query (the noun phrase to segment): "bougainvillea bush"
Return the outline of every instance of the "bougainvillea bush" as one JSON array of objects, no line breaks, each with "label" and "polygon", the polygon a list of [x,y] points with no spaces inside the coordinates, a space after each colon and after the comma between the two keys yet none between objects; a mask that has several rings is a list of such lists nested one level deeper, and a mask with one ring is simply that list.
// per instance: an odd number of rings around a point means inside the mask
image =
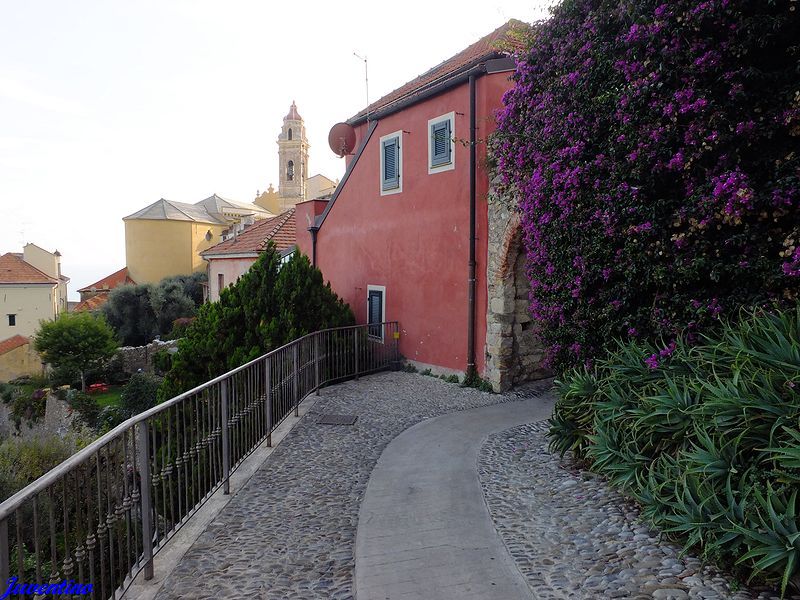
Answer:
[{"label": "bougainvillea bush", "polygon": [[684,333],[690,341],[738,307],[780,303],[797,297],[800,272],[800,2],[793,0],[736,1],[732,0],[565,0],[532,34],[529,50],[518,57],[515,87],[506,94],[492,148],[503,197],[515,199],[522,214],[531,285],[531,312],[540,323],[552,366],[559,370],[591,360],[612,340],[664,340],[648,365],[653,368],[670,353],[671,341]]}]

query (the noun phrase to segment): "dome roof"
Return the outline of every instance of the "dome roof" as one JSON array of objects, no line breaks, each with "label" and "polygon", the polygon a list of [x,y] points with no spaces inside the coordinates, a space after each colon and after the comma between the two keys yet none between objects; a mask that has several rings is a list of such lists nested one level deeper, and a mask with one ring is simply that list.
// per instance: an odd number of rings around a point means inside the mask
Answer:
[{"label": "dome roof", "polygon": [[284,120],[302,120],[302,118],[297,111],[296,103],[293,101],[290,108],[289,112],[284,118]]}]

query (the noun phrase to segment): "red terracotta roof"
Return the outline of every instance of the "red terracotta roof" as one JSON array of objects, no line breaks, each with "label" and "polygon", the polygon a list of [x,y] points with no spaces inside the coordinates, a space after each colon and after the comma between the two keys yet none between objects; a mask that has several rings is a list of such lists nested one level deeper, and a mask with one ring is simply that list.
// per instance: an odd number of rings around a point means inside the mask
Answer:
[{"label": "red terracotta roof", "polygon": [[86,300],[80,302],[73,308],[73,312],[94,311],[100,308],[108,301],[109,295],[107,292],[103,292],[91,297]]},{"label": "red terracotta roof", "polygon": [[247,227],[240,233],[234,237],[209,248],[201,253],[202,256],[247,253],[258,253],[263,251],[269,241],[273,241],[280,253],[287,250],[296,244],[295,209],[293,208],[275,217],[259,221]]},{"label": "red terracotta roof", "polygon": [[284,118],[284,120],[302,120],[302,118],[299,114],[295,102],[293,101],[288,114]]},{"label": "red terracotta roof", "polygon": [[99,291],[106,289],[110,290],[120,285],[129,284],[133,284],[137,283],[130,278],[127,267],[124,267],[118,271],[107,276],[96,282],[78,290],[78,292],[91,292],[92,290]]},{"label": "red terracotta roof", "polygon": [[21,257],[14,253],[6,253],[0,257],[0,284],[50,284],[54,285],[59,282],[55,279],[50,277],[30,264],[24,261]]},{"label": "red terracotta roof", "polygon": [[512,19],[500,27],[460,52],[376,101],[349,119],[348,122],[352,124],[363,121],[367,114],[388,108],[392,105],[414,97],[435,85],[441,84],[449,78],[458,74],[478,64],[486,59],[502,56],[504,54],[498,47],[501,42],[514,43],[514,39],[508,35],[512,30],[526,26],[523,22]]},{"label": "red terracotta roof", "polygon": [[30,339],[26,337],[19,335],[15,335],[11,337],[4,340],[0,341],[0,355],[10,352],[10,351],[30,343]]}]

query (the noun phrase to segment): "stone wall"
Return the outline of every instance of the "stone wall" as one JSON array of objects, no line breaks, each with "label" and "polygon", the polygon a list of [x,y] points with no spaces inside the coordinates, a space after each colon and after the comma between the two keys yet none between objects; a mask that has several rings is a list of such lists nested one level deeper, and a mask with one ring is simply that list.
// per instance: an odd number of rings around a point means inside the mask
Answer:
[{"label": "stone wall", "polygon": [[488,213],[488,240],[487,283],[488,287],[486,357],[486,377],[497,392],[504,391],[521,382],[549,377],[551,373],[542,367],[544,352],[536,333],[536,327],[528,312],[530,287],[525,272],[525,257],[519,215],[501,199],[495,199],[489,202]]},{"label": "stone wall", "polygon": [[161,350],[167,350],[177,347],[178,340],[162,341],[156,340],[144,346],[130,347],[123,347],[119,349],[118,355],[122,357],[122,368],[125,373],[130,374],[136,373],[140,370],[151,373],[153,372],[153,355]]},{"label": "stone wall", "polygon": [[[53,436],[63,438],[76,432],[72,422],[77,418],[77,413],[73,412],[65,401],[58,398],[53,393],[47,393],[45,417],[31,426],[23,419],[18,433],[10,416],[10,406],[0,403],[0,437],[19,436],[26,439],[41,438]],[[84,437],[95,437],[88,431],[84,431]],[[84,430],[82,423],[79,429]]]}]

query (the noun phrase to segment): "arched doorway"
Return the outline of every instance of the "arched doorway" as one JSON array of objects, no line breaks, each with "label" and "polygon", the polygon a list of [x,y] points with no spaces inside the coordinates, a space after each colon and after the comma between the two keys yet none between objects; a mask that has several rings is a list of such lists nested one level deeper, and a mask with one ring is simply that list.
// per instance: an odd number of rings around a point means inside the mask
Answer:
[{"label": "arched doorway", "polygon": [[498,203],[489,207],[489,241],[487,266],[488,298],[486,354],[486,375],[496,391],[505,391],[520,383],[549,376],[548,370],[542,367],[544,352],[536,332],[536,324],[529,314],[530,286],[525,270],[526,259],[519,214]]}]

